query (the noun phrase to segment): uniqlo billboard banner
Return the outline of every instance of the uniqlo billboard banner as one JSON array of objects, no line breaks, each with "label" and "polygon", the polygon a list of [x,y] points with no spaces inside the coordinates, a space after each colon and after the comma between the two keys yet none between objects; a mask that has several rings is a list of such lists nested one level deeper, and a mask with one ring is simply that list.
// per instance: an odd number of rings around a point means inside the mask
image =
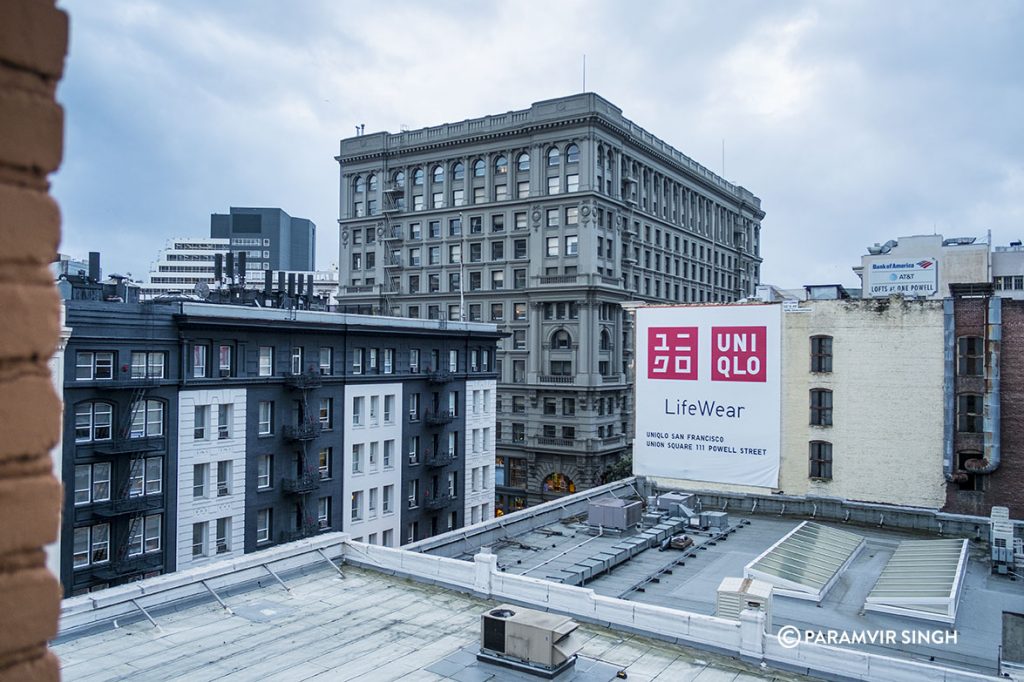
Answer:
[{"label": "uniqlo billboard banner", "polygon": [[634,474],[763,487],[778,487],[781,440],[781,306],[777,304],[642,307],[636,310],[636,429],[633,451]]}]

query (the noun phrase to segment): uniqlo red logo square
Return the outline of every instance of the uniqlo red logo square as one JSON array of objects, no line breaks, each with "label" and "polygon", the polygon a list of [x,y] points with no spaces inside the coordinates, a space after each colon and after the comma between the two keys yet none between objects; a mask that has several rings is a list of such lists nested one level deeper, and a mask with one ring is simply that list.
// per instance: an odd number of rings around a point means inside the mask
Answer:
[{"label": "uniqlo red logo square", "polygon": [[698,380],[698,327],[649,327],[648,332],[648,379]]},{"label": "uniqlo red logo square", "polygon": [[712,327],[712,381],[751,382],[766,382],[766,326],[751,326],[749,327]]}]

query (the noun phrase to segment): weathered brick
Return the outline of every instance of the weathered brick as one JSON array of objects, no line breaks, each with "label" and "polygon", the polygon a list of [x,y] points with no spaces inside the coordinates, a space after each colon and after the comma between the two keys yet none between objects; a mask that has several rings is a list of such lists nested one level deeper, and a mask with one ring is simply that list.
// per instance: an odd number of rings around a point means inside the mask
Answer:
[{"label": "weathered brick", "polygon": [[60,237],[60,211],[55,201],[46,193],[24,188],[0,184],[0,205],[3,209],[0,213],[0,252],[5,262],[26,261],[46,265],[54,260]]},{"label": "weathered brick", "polygon": [[55,577],[43,567],[31,570],[0,574],[0,612],[4,615],[0,622],[0,657],[35,644],[44,643],[56,634],[61,598],[60,585]]},{"label": "weathered brick", "polygon": [[29,92],[14,90],[0,91],[0,130],[4,131],[0,138],[0,164],[35,169],[40,172],[49,173],[57,169],[61,161],[63,148],[63,110],[53,99]]},{"label": "weathered brick", "polygon": [[[10,479],[0,480],[0,517],[3,521],[4,531],[0,536],[0,553],[6,553],[38,547],[56,540],[59,526],[59,513],[62,494],[61,485],[51,476],[40,476],[32,478]],[[4,590],[0,585],[0,599]]]},{"label": "weathered brick", "polygon": [[[6,428],[4,437],[0,441],[0,461],[48,451],[58,440],[60,430],[61,404],[48,376],[43,373],[25,375],[0,383],[0,423],[14,428]],[[8,527],[0,538],[0,547],[8,533],[13,532]]]},{"label": "weathered brick", "polygon": [[8,667],[0,669],[0,682],[60,682],[60,667],[59,660],[50,652],[41,647],[41,655],[24,659]]},{"label": "weathered brick", "polygon": [[[31,284],[24,282],[4,285],[4,319],[0,331],[0,359],[19,359],[48,358],[54,351],[59,324],[60,306],[59,299],[52,284]],[[9,270],[10,266],[4,264],[4,268]],[[36,269],[46,271],[41,267]]]},{"label": "weathered brick", "polygon": [[0,5],[0,60],[23,67],[30,71],[55,79],[62,75],[67,46],[68,32],[68,18],[66,13],[56,8],[53,3],[40,0],[4,0]]}]

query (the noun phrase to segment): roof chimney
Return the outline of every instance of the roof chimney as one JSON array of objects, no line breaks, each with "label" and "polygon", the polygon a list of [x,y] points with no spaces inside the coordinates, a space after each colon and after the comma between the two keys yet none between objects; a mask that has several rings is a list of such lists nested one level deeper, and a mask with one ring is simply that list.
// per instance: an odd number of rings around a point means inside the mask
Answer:
[{"label": "roof chimney", "polygon": [[229,251],[226,255],[226,278],[230,284],[234,284],[234,253]]},{"label": "roof chimney", "polygon": [[220,283],[223,279],[224,255],[216,252],[214,262],[214,268],[215,272],[214,275],[215,282]]},{"label": "roof chimney", "polygon": [[241,250],[238,254],[238,259],[239,283],[244,286],[245,282],[246,272],[246,252]]},{"label": "roof chimney", "polygon": [[91,281],[96,282],[100,280],[101,273],[100,268],[100,253],[93,251],[89,253],[89,257],[88,276]]}]

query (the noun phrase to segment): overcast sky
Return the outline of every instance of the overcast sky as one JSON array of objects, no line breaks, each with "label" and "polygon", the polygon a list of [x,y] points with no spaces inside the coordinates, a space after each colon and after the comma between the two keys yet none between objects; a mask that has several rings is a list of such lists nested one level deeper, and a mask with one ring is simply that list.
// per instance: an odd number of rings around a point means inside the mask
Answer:
[{"label": "overcast sky", "polygon": [[529,107],[532,102],[582,91],[582,55],[586,53],[586,87],[620,106],[625,116],[718,173],[725,141],[725,177],[762,198],[762,280],[784,286],[831,282],[857,285],[851,270],[868,244],[912,234],[991,237],[999,245],[1024,236],[1024,2],[992,0],[980,2],[614,2],[610,1],[404,2],[133,0],[62,0],[71,17],[70,52],[58,95],[66,110],[65,160],[52,185],[64,214],[63,252],[77,255],[102,250],[105,272],[127,272],[144,279],[159,249],[173,236],[209,236],[209,215],[236,206],[277,206],[318,226],[318,268],[325,269],[338,262],[338,141],[364,122],[367,132],[414,128]]}]

